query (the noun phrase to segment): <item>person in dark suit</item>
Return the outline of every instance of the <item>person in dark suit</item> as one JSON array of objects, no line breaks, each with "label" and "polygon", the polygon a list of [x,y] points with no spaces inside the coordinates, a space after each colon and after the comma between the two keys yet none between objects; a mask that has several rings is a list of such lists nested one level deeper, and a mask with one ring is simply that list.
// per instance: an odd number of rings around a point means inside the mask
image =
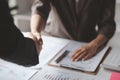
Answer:
[{"label": "person in dark suit", "polygon": [[[26,37],[24,37],[22,33],[20,31],[15,25],[12,17],[10,13],[10,10],[8,6],[7,0],[0,0],[0,58],[4,59],[8,61],[16,63],[20,65],[29,66],[35,65],[39,63],[38,56],[40,51],[42,47],[42,41],[40,38],[40,42],[36,42],[36,38],[33,37],[32,33],[27,33],[28,36]],[[41,43],[40,45],[37,43]]]},{"label": "person in dark suit", "polygon": [[[56,23],[57,25],[58,18],[60,22],[61,23],[63,24],[58,27],[55,25],[52,25],[52,29],[50,29],[51,31],[47,33],[50,34],[57,36],[61,35],[67,38],[72,39],[78,41],[84,42],[88,42],[88,44],[82,47],[77,50],[76,51],[71,58],[74,61],[85,60],[90,58],[94,55],[95,55],[97,50],[102,46],[106,44],[111,38],[114,34],[115,33],[116,25],[114,20],[115,10],[115,0],[35,0],[35,1],[32,8],[31,27],[31,31],[34,35],[34,33],[40,33],[47,21],[51,8],[53,8],[57,14],[58,17],[51,23],[49,24],[50,26],[53,22],[54,24]],[[51,19],[55,18],[54,14]],[[49,28],[45,30],[47,30],[51,27],[49,26]],[[56,28],[60,28],[56,30]],[[55,30],[58,31],[56,32],[55,31]],[[59,31],[59,34],[56,34],[58,33]]]}]

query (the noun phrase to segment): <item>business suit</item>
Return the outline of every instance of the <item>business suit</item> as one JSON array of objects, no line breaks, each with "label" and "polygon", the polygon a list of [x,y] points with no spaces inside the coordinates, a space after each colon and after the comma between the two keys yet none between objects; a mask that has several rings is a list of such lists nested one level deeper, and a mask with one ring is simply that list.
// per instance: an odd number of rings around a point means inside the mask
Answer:
[{"label": "business suit", "polygon": [[[116,27],[114,19],[115,11],[115,0],[78,0],[78,2],[75,2],[75,0],[36,0],[32,8],[32,12],[35,13],[40,14],[44,20],[45,21],[47,21],[48,16],[51,8],[50,3],[55,7],[59,16],[59,17],[65,28],[72,38],[73,39],[79,41],[89,42],[95,38],[98,34],[102,34],[106,36],[108,39],[109,40],[113,35],[115,31]],[[98,30],[96,30],[96,25],[98,26]]]},{"label": "business suit", "polygon": [[14,22],[12,16],[10,15],[10,11],[8,7],[7,0],[0,0],[0,58],[2,58],[9,61],[14,62],[18,64],[27,66],[28,65],[34,65],[38,63],[38,56],[35,45],[34,41],[28,38],[25,38],[20,31],[14,24]]}]

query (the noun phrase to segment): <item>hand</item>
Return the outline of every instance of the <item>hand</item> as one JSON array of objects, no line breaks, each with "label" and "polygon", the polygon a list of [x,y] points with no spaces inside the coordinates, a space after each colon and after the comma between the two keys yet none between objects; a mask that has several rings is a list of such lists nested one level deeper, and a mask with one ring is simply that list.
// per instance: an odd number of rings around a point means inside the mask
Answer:
[{"label": "hand", "polygon": [[90,58],[95,55],[96,52],[98,48],[98,46],[95,42],[91,42],[86,45],[82,47],[75,51],[75,52],[72,56],[71,58],[72,60],[73,61],[86,60]]},{"label": "hand", "polygon": [[90,58],[96,54],[96,52],[100,46],[102,46],[108,39],[105,35],[101,34],[98,34],[98,36],[96,38],[86,45],[82,47],[75,51],[75,52],[71,58],[73,61],[86,60]]},{"label": "hand", "polygon": [[40,34],[39,33],[35,33],[27,32],[25,35],[25,37],[32,38],[30,39],[34,40],[38,54],[39,54],[42,48],[42,46],[43,42]]},{"label": "hand", "polygon": [[42,48],[43,41],[41,37],[40,33],[36,32],[37,33],[32,33],[33,37],[34,35],[36,46],[37,50],[40,54],[40,52]]}]

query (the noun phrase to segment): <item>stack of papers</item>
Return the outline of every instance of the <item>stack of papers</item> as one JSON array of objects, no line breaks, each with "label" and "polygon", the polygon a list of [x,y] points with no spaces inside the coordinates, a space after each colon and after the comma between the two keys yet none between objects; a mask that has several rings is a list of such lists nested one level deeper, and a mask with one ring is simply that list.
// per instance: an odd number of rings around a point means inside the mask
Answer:
[{"label": "stack of papers", "polygon": [[111,52],[106,59],[102,65],[103,67],[104,68],[117,71],[120,71],[120,54],[117,53],[119,53],[119,49],[117,49],[113,48]]},{"label": "stack of papers", "polygon": [[[57,57],[53,59],[50,63],[52,65],[57,65],[63,67],[72,68],[73,69],[77,69],[82,71],[91,72],[95,72],[99,65],[106,53],[109,48],[108,46],[104,47],[104,49],[103,49],[94,56],[91,58],[87,60],[83,61],[79,61],[75,62],[71,61],[71,57],[76,49],[77,49],[86,44],[87,43],[83,43],[75,41],[70,41],[66,47],[56,56]],[[56,59],[60,57],[58,56],[61,56],[66,50],[70,51],[68,55],[62,59],[59,63],[56,63]]]},{"label": "stack of papers", "polygon": [[48,66],[44,66],[41,71],[40,70],[37,74],[36,72],[36,76],[35,74],[30,80],[96,80],[95,77],[96,76],[84,74],[71,71],[63,69],[59,69],[54,67]]},{"label": "stack of papers", "polygon": [[8,62],[2,59],[0,59],[0,80],[29,80],[37,71],[37,70],[26,67],[21,66],[10,62]]},{"label": "stack of papers", "polygon": [[55,56],[53,55],[55,55],[68,44],[70,40],[60,38],[47,36],[42,36],[43,42],[42,51],[40,52],[39,59],[39,64],[32,67],[33,68],[37,68],[37,69],[42,67],[43,66],[48,63],[51,58]]}]

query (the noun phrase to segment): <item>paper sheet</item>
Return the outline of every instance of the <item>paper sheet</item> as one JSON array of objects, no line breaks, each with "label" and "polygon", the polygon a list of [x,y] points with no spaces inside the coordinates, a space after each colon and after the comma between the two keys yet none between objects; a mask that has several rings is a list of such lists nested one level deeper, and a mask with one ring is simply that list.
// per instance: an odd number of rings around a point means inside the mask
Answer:
[{"label": "paper sheet", "polygon": [[105,60],[102,65],[103,67],[109,69],[117,71],[120,71],[120,56],[119,52],[120,52],[119,48],[117,49],[118,48],[113,48],[111,52]]},{"label": "paper sheet", "polygon": [[[75,50],[86,44],[87,43],[75,42],[77,41],[72,41],[64,48],[63,52],[62,50],[61,53],[56,57],[58,57],[66,50],[70,51],[70,53],[64,58],[59,62],[61,63],[58,63],[60,66],[72,68],[77,69],[84,71],[94,72],[97,68],[99,64],[104,56],[108,48],[109,47],[106,47],[96,55],[93,57],[89,59],[88,60],[75,62],[71,61],[71,59],[70,59],[73,54]],[[58,58],[54,59],[52,63],[50,64],[58,64],[54,61]]]},{"label": "paper sheet", "polygon": [[2,59],[0,59],[0,80],[27,80],[37,72],[37,70],[31,69],[26,67],[20,66],[16,64],[8,62]]},{"label": "paper sheet", "polygon": [[39,61],[40,63],[32,68],[39,68],[43,66],[48,63],[51,58],[55,55],[63,48],[68,44],[70,40],[60,38],[47,36],[42,36],[43,40],[43,47],[39,57]]},{"label": "paper sheet", "polygon": [[[95,80],[95,76],[91,75],[88,75],[84,74],[71,71],[63,70],[65,69],[60,69],[53,67],[48,66],[44,66],[41,71],[40,71],[34,76],[29,80]],[[88,77],[85,77],[86,76]]]}]

